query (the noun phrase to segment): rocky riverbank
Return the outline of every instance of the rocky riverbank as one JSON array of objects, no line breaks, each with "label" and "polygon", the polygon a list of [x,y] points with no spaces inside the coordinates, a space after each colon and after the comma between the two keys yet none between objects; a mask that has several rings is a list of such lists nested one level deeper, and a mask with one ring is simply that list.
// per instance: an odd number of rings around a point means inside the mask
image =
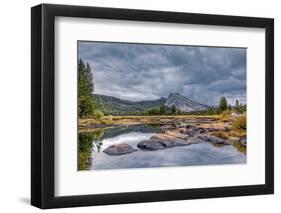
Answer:
[{"label": "rocky riverbank", "polygon": [[[216,123],[216,124],[209,122],[208,123],[204,122],[205,123],[192,123],[184,124],[182,123],[177,125],[173,124],[166,124],[161,126],[162,132],[154,134],[149,140],[145,140],[138,143],[137,146],[140,151],[155,151],[160,150],[167,149],[180,146],[186,146],[198,143],[210,143],[215,146],[223,146],[232,145],[236,147],[239,147],[239,151],[246,150],[247,143],[245,134],[238,133],[232,130],[229,122]],[[118,145],[113,145],[107,148],[104,152],[109,155],[117,155],[128,154],[137,151],[127,144],[116,144]],[[245,153],[247,151],[241,151]]]}]

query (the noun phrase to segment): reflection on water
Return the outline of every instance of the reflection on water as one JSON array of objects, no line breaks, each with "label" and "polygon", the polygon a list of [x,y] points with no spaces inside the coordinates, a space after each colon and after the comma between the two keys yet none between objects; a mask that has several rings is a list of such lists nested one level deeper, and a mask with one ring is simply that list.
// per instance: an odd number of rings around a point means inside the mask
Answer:
[{"label": "reflection on water", "polygon": [[94,133],[80,133],[79,136],[79,141],[78,146],[79,144],[78,150],[79,148],[78,162],[78,166],[79,170],[87,170],[91,168],[92,162],[92,153],[94,148],[97,151],[95,152],[100,152],[102,146],[102,142],[101,140],[104,134],[104,130],[99,130]]},{"label": "reflection on water", "polygon": [[[79,133],[79,154],[78,158],[79,164],[79,170],[91,170],[108,169],[141,168],[172,166],[210,165],[225,164],[239,164],[246,163],[246,155],[240,152],[233,146],[226,146],[216,147],[209,143],[201,143],[190,145],[155,151],[142,151],[138,149],[137,144],[141,141],[149,139],[153,135],[161,131],[158,126],[144,125],[136,125],[132,126],[111,128],[106,130],[100,130],[93,133]],[[109,156],[102,151],[110,146],[118,143],[124,143],[128,144],[138,151],[129,154],[114,156]]]}]

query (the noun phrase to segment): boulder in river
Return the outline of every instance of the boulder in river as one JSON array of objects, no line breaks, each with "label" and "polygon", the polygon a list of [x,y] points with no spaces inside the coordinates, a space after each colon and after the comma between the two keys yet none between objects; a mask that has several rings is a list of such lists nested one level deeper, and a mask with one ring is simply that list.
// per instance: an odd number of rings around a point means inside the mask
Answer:
[{"label": "boulder in river", "polygon": [[202,142],[206,142],[197,136],[193,136],[195,137],[191,137],[188,139],[188,143],[193,144],[197,144]]},{"label": "boulder in river", "polygon": [[227,140],[214,136],[206,134],[200,134],[202,135],[197,136],[201,139],[207,142],[211,143],[215,145],[231,145],[231,143]]},{"label": "boulder in river", "polygon": [[164,134],[169,136],[177,138],[177,139],[186,140],[190,137],[189,136],[180,132],[181,131],[172,131],[166,130]]},{"label": "boulder in river", "polygon": [[191,137],[192,137],[198,134],[202,134],[207,133],[207,130],[205,128],[196,126],[187,126],[186,128],[182,128],[180,129],[180,133],[185,134]]},{"label": "boulder in river", "polygon": [[170,140],[169,140],[151,139],[150,140],[146,140],[142,141],[137,145],[141,150],[146,151],[154,151],[163,149],[170,148],[178,146],[185,146],[190,144],[186,142],[181,142]]},{"label": "boulder in river", "polygon": [[187,141],[180,138],[178,138],[174,136],[166,134],[159,134],[161,133],[153,135],[150,139],[152,140],[156,140],[157,142],[157,140],[161,141],[159,140],[164,141],[174,141],[179,142],[183,142]]},{"label": "boulder in river", "polygon": [[103,151],[105,153],[109,155],[120,155],[132,153],[133,152],[138,150],[133,149],[130,145],[129,145],[125,143],[120,143],[122,144],[117,144],[109,146],[108,148]]}]

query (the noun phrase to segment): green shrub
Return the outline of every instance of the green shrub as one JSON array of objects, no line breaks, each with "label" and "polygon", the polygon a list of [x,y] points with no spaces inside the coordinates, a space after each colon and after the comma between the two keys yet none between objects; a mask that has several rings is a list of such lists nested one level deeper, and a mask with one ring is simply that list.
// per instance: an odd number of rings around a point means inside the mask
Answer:
[{"label": "green shrub", "polygon": [[244,116],[240,116],[235,119],[232,124],[233,129],[240,130],[246,130],[247,126],[246,117],[244,114]]},{"label": "green shrub", "polygon": [[96,110],[94,113],[95,118],[97,119],[101,119],[104,115],[104,113],[100,110]]}]

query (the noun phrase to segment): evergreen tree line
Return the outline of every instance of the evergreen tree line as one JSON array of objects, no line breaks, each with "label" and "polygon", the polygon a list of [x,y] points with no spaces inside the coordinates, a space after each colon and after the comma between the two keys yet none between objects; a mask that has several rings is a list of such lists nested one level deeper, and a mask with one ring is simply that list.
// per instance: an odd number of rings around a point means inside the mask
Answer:
[{"label": "evergreen tree line", "polygon": [[212,107],[205,110],[196,111],[188,112],[182,112],[173,105],[171,108],[168,107],[163,104],[159,107],[153,108],[148,110],[141,114],[144,115],[218,115],[226,111],[231,111],[236,112],[241,114],[245,112],[246,112],[246,105],[241,103],[240,104],[238,100],[237,99],[234,106],[231,106],[227,101],[226,97],[221,97],[219,103],[218,107]]},{"label": "evergreen tree line", "polygon": [[235,105],[234,106],[228,105],[227,99],[225,97],[221,97],[219,104],[218,111],[220,113],[221,113],[228,110],[229,111],[231,111],[232,110],[242,114],[242,113],[246,111],[246,105],[241,103],[240,104],[238,100],[235,101]]},{"label": "evergreen tree line", "polygon": [[92,72],[90,67],[88,63],[85,64],[82,59],[79,59],[78,66],[78,113],[80,118],[86,117],[89,116],[94,116],[98,118],[102,117],[104,114],[104,108],[102,100],[94,100],[93,96],[94,88],[94,81]]},{"label": "evergreen tree line", "polygon": [[178,109],[173,105],[171,108],[166,106],[163,104],[159,107],[155,107],[147,110],[140,114],[143,115],[177,115],[181,114],[181,113],[180,109]]},{"label": "evergreen tree line", "polygon": [[237,99],[234,106],[232,106],[229,104],[228,103],[226,97],[221,97],[219,103],[218,107],[214,107],[201,111],[197,111],[186,113],[184,114],[197,115],[217,115],[221,114],[226,111],[232,112],[230,111],[236,112],[241,114],[245,112],[246,112],[247,105],[240,103],[239,102]]}]

